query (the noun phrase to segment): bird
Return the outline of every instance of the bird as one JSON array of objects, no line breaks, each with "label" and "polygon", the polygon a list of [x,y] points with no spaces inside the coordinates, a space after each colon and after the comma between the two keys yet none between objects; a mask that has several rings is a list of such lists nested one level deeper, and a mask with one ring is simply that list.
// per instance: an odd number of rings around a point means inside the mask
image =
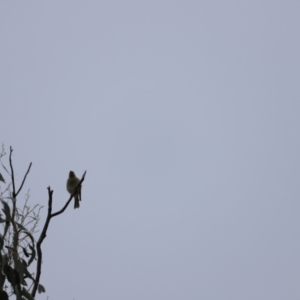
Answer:
[{"label": "bird", "polygon": [[[69,173],[69,177],[67,181],[66,187],[68,192],[72,195],[76,192],[74,196],[75,201],[74,204],[74,209],[79,208],[79,201],[81,201],[81,185],[79,188],[78,185],[79,185],[80,181],[80,179],[78,179],[73,171],[70,171]],[[76,191],[76,188],[78,190]]]}]

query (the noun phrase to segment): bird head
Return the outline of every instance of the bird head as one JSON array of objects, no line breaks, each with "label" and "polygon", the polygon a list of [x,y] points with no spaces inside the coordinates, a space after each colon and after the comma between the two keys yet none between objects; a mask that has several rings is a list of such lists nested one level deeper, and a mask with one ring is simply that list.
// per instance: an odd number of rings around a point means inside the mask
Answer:
[{"label": "bird head", "polygon": [[75,177],[75,173],[72,171],[69,172],[69,177]]}]

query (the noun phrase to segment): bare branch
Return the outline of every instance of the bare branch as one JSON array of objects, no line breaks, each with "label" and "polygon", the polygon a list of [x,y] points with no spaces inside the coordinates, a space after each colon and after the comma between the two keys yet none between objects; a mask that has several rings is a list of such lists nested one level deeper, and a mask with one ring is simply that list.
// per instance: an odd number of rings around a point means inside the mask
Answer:
[{"label": "bare branch", "polygon": [[46,233],[50,222],[52,209],[52,200],[53,190],[50,189],[50,187],[48,187],[48,198],[49,196],[48,205],[48,211],[46,220],[42,231],[39,239],[36,245],[37,249],[37,257],[38,255],[37,262],[37,271],[35,280],[32,292],[31,294],[34,299],[37,290],[40,278],[41,272],[42,256],[41,245],[46,236]]},{"label": "bare branch", "polygon": [[22,188],[25,182],[27,176],[31,168],[32,164],[32,161],[29,165],[29,166],[25,175],[21,184],[21,185],[16,194],[15,197],[18,195]]},{"label": "bare branch", "polygon": [[49,196],[48,205],[48,211],[46,220],[38,241],[36,245],[37,249],[37,270],[34,284],[33,289],[31,293],[31,295],[34,299],[39,283],[41,274],[42,254],[41,245],[46,236],[48,228],[51,218],[63,213],[66,209],[76,193],[81,186],[81,185],[85,178],[86,172],[87,171],[85,171],[76,189],[64,206],[62,209],[57,212],[52,214],[52,209],[53,191],[50,187],[46,188],[48,189],[48,198]]},{"label": "bare branch", "polygon": [[14,176],[14,172],[12,164],[12,154],[13,150],[11,146],[10,147],[10,152],[9,159],[11,171],[11,176],[13,188],[13,197],[14,199],[16,195],[15,192],[15,183]]}]

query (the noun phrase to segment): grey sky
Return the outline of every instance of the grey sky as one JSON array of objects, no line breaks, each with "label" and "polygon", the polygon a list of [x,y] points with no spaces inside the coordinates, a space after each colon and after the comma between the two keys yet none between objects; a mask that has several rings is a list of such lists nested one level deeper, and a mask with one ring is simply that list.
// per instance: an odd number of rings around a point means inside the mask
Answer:
[{"label": "grey sky", "polygon": [[162,299],[263,300],[300,299],[299,189],[300,151],[299,133],[300,91],[299,85],[300,71],[299,55],[300,2],[294,1],[161,1],[2,1],[0,8],[1,53],[0,57],[1,141],[8,147],[13,145],[15,165],[19,181],[31,160],[33,165],[26,187],[31,189],[31,203],[47,204],[47,185],[54,189],[54,208],[59,210],[68,198],[65,186],[69,170],[74,170],[79,177],[87,169],[80,209],[75,211],[72,204],[65,214],[53,220],[43,246],[44,256],[42,282],[46,288],[46,294],[39,295],[37,299],[106,299],[151,300]]}]

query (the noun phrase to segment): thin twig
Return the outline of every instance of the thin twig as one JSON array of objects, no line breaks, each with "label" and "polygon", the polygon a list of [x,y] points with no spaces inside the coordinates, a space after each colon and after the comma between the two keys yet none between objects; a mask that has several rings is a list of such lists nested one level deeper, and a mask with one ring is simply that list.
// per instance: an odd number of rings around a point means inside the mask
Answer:
[{"label": "thin twig", "polygon": [[[12,225],[13,229],[13,233],[16,238],[13,238],[13,247],[14,251],[12,252],[12,256],[14,263],[15,267],[17,265],[18,253],[17,248],[18,250],[18,244],[19,234],[15,220],[15,215],[17,210],[16,207],[16,197],[15,184],[14,171],[12,163],[12,154],[13,150],[11,146],[10,148],[10,152],[9,159],[11,171],[11,177],[13,188],[13,202],[12,200],[13,207],[11,219],[10,221]],[[20,292],[20,285],[15,285],[14,290],[16,293],[16,299],[19,300],[21,299]]]},{"label": "thin twig", "polygon": [[2,152],[0,154],[0,162],[3,168],[7,173],[10,177],[10,173],[9,172],[3,163],[1,159],[2,159],[2,156],[3,158],[6,154],[4,146],[4,144],[2,144]]},{"label": "thin twig", "polygon": [[5,189],[4,191],[1,191],[0,196],[4,195],[10,188],[11,184],[10,182]]},{"label": "thin twig", "polygon": [[12,163],[12,154],[13,150],[11,146],[10,147],[10,152],[9,159],[11,171],[11,176],[13,188],[13,197],[14,199],[16,195],[15,192],[15,188],[14,173]]},{"label": "thin twig", "polygon": [[28,169],[24,177],[20,187],[17,192],[15,196],[17,196],[21,190],[25,182],[27,176],[31,168],[32,164],[32,162],[30,162]]}]

